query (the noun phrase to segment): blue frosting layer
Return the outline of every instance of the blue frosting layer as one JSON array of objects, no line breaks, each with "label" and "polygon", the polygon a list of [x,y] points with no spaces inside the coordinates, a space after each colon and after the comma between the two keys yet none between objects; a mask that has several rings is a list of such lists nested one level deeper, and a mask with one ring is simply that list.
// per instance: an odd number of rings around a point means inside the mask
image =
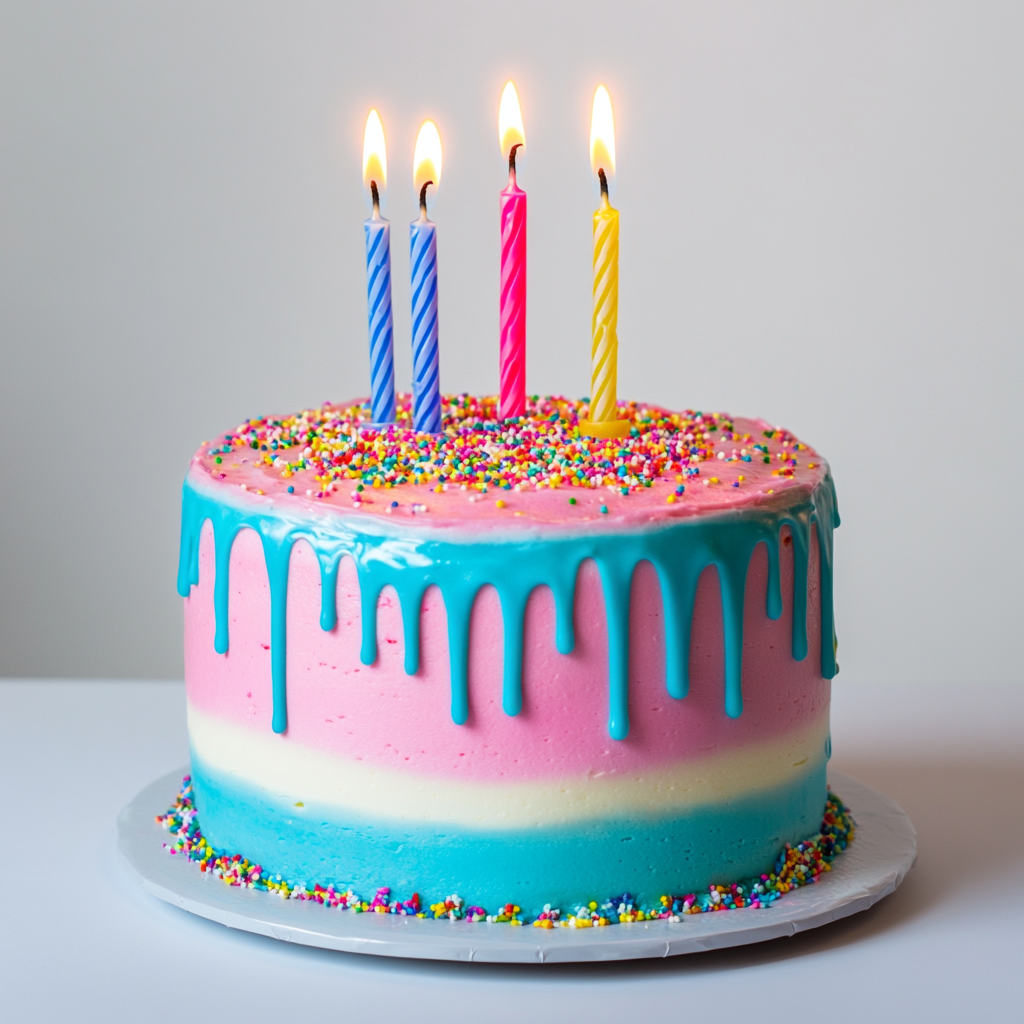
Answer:
[{"label": "blue frosting layer", "polygon": [[590,898],[600,901],[627,890],[649,903],[666,893],[680,895],[768,871],[785,843],[801,841],[819,830],[826,792],[824,756],[798,779],[785,786],[674,816],[595,821],[567,827],[504,831],[481,831],[452,826],[425,826],[374,818],[337,808],[308,803],[302,808],[211,768],[193,754],[192,774],[196,803],[205,837],[216,849],[237,853],[294,883],[350,886],[366,898],[383,885],[404,899],[416,891],[428,901],[442,900],[453,893],[492,912],[508,901],[516,902],[528,914],[537,914],[546,902],[566,910]]},{"label": "blue frosting layer", "polygon": [[742,714],[743,613],[748,566],[755,547],[765,543],[770,563],[765,609],[774,620],[782,614],[779,557],[780,530],[787,525],[792,532],[795,568],[792,649],[796,661],[807,657],[807,577],[812,525],[816,525],[820,570],[821,625],[820,674],[830,680],[836,672],[832,587],[832,537],[839,520],[832,478],[828,475],[809,495],[789,507],[750,506],[740,511],[687,518],[646,530],[547,537],[445,540],[444,533],[409,535],[375,532],[350,517],[312,513],[271,503],[236,506],[198,490],[187,480],[184,484],[178,590],[185,597],[199,580],[199,540],[203,522],[211,520],[215,543],[215,650],[228,652],[229,557],[235,536],[244,526],[255,530],[263,542],[271,597],[272,728],[279,734],[287,729],[286,606],[291,548],[298,539],[308,540],[319,560],[322,583],[321,627],[329,631],[336,623],[336,583],[340,558],[351,555],[357,568],[362,604],[362,662],[369,665],[376,660],[376,609],[381,590],[390,584],[398,594],[404,619],[406,672],[416,673],[419,661],[419,611],[426,588],[438,585],[446,606],[449,636],[452,719],[462,725],[468,718],[468,668],[470,616],[475,596],[483,585],[494,585],[500,597],[505,632],[503,706],[508,715],[518,714],[522,705],[521,679],[524,615],[529,594],[538,586],[550,587],[556,603],[556,647],[563,654],[574,649],[573,612],[577,574],[582,561],[593,558],[600,572],[606,605],[609,667],[609,734],[616,740],[628,735],[629,604],[632,575],[639,561],[651,561],[660,578],[665,612],[666,679],[669,695],[680,700],[687,694],[690,628],[698,580],[705,567],[716,566],[720,582],[725,644],[725,712],[733,718]]}]

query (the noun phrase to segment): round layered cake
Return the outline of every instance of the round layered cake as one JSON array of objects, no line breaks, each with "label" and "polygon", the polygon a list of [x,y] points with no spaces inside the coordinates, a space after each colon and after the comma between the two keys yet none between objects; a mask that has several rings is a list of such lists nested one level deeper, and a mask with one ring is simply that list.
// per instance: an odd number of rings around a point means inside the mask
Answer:
[{"label": "round layered cake", "polygon": [[198,450],[184,484],[179,590],[185,598],[186,689],[195,804],[207,842],[293,881],[442,899],[454,893],[488,910],[513,903],[529,912],[625,892],[647,900],[769,871],[781,849],[818,832],[826,799],[830,681],[836,670],[832,602],[832,533],[839,519],[828,466],[808,445],[763,421],[621,403],[630,436],[611,440],[580,436],[588,405],[558,397],[531,400],[525,418],[498,422],[493,399],[447,398],[442,435],[413,432],[406,398],[400,396],[396,425],[369,429],[365,404],[326,405],[292,416],[254,418]]}]

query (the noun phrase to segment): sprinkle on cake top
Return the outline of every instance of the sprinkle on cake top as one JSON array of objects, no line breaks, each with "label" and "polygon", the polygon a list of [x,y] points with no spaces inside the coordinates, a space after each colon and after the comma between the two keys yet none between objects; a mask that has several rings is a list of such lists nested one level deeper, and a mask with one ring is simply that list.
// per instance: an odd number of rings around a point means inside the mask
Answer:
[{"label": "sprinkle on cake top", "polygon": [[706,488],[744,489],[756,485],[759,492],[769,493],[795,479],[801,469],[815,470],[821,465],[817,455],[788,432],[754,420],[736,421],[725,413],[674,412],[639,402],[619,402],[619,416],[631,422],[630,436],[620,439],[596,439],[579,435],[579,420],[588,418],[589,402],[560,396],[530,397],[525,417],[498,421],[496,397],[444,396],[442,434],[419,434],[411,427],[411,395],[398,394],[397,423],[378,429],[368,426],[369,404],[323,405],[291,416],[253,418],[200,450],[199,458],[214,479],[239,478],[239,486],[256,494],[288,492],[317,501],[330,498],[375,511],[428,511],[425,502],[454,489],[503,510],[522,494],[558,491],[566,503],[620,502],[641,491],[650,503],[687,504]]}]

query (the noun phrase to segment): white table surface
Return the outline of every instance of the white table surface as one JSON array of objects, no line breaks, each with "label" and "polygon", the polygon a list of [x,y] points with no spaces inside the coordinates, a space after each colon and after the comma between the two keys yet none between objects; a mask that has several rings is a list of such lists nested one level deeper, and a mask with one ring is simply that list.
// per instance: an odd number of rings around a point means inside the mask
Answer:
[{"label": "white table surface", "polygon": [[8,824],[0,850],[0,1017],[5,1021],[232,1021],[411,1020],[623,1020],[630,1014],[658,1020],[745,1021],[1016,1021],[1021,1019],[1020,972],[1024,957],[1024,750],[1024,686],[968,684],[958,687],[836,684],[833,706],[834,766],[890,794],[910,814],[919,834],[919,862],[899,891],[870,911],[813,932],[754,946],[660,960],[614,964],[512,967],[391,960],[296,947],[211,924],[145,895],[116,855],[116,814],[145,784],[187,760],[182,685],[178,683],[0,681],[0,762],[8,804]]}]

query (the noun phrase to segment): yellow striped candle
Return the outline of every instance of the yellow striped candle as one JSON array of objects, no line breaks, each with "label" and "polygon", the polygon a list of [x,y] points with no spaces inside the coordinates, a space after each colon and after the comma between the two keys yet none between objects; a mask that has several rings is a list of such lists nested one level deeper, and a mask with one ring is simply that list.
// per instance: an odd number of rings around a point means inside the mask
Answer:
[{"label": "yellow striped candle", "polygon": [[608,179],[615,171],[614,125],[610,97],[602,84],[596,91],[593,104],[590,147],[592,168],[600,183],[601,203],[593,218],[593,259],[592,380],[589,420],[580,422],[580,432],[597,437],[622,437],[629,435],[630,423],[617,417],[617,366],[618,344],[617,330],[618,296],[619,212],[611,206],[608,193]]}]

